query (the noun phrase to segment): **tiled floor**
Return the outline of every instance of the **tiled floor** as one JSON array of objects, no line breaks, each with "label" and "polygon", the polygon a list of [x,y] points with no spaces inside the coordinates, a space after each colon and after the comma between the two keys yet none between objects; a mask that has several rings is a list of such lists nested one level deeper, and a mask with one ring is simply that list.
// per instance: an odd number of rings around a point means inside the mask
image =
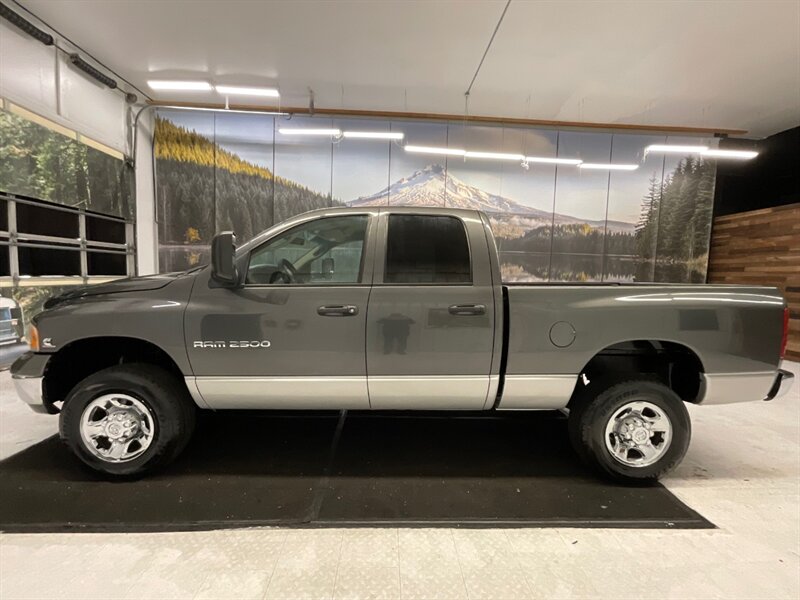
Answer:
[{"label": "tiled floor", "polygon": [[[157,534],[80,534],[0,535],[0,599],[19,598],[504,598],[800,598],[800,385],[789,396],[775,402],[691,408],[694,432],[690,451],[681,467],[664,482],[677,496],[718,525],[718,530],[490,529],[477,530],[441,529],[259,529]],[[0,456],[5,457],[55,432],[55,419],[33,414],[14,397],[6,374],[0,374]],[[796,362],[786,365],[800,376]]]}]

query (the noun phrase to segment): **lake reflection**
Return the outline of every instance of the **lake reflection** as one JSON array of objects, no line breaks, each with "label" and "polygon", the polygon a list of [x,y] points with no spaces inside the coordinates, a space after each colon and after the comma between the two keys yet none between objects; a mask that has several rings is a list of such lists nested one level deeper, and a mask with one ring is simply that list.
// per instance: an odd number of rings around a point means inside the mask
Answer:
[{"label": "lake reflection", "polygon": [[576,254],[553,254],[551,259],[550,254],[518,253],[500,252],[500,258],[503,281],[507,283],[546,282],[598,282],[602,281],[627,283],[642,282],[706,283],[706,274],[686,263],[656,263],[633,256],[611,256]]}]

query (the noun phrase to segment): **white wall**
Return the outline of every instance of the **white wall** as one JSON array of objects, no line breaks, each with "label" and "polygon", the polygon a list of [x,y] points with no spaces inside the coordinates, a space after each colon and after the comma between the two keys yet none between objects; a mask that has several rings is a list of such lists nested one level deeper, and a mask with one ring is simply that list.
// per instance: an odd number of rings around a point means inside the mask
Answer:
[{"label": "white wall", "polygon": [[155,211],[153,151],[154,110],[148,108],[140,117],[137,130],[138,137],[135,157],[136,170],[135,174],[136,188],[136,234],[137,256],[137,275],[144,275],[158,273],[157,258],[157,228]]}]

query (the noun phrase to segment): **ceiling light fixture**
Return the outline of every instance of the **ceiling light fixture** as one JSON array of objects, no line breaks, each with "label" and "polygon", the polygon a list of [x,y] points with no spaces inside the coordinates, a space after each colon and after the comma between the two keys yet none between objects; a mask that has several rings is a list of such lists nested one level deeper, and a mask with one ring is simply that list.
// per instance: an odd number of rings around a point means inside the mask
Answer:
[{"label": "ceiling light fixture", "polygon": [[489,159],[500,160],[523,161],[525,157],[520,154],[500,153],[476,151],[468,151],[464,154],[466,158]]},{"label": "ceiling light fixture", "polygon": [[525,162],[541,163],[548,164],[560,164],[578,166],[576,165],[581,165],[583,161],[579,159],[559,158],[540,157],[530,156],[525,157]]},{"label": "ceiling light fixture", "polygon": [[645,148],[645,154],[652,152],[665,153],[675,153],[696,154],[705,152],[709,150],[708,146],[694,145],[681,145],[659,144],[653,144]]},{"label": "ceiling light fixture", "polygon": [[328,128],[280,128],[279,133],[286,135],[296,135],[319,136],[340,136],[342,132],[338,129]]},{"label": "ceiling light fixture", "polygon": [[733,159],[748,160],[756,157],[759,153],[755,151],[734,150],[712,149],[707,149],[700,155],[716,158],[728,158]]},{"label": "ceiling light fixture", "polygon": [[466,150],[455,148],[429,147],[425,146],[406,145],[404,147],[405,151],[415,153],[422,153],[442,155],[463,156],[466,154]]},{"label": "ceiling light fixture", "polygon": [[610,170],[632,171],[638,169],[640,165],[632,164],[611,164],[589,163],[582,163],[578,166],[582,169]]},{"label": "ceiling light fixture", "polygon": [[260,87],[249,87],[222,85],[216,85],[215,88],[217,92],[224,95],[243,96],[276,97],[274,98],[280,97],[280,93],[276,88]]},{"label": "ceiling light fixture", "polygon": [[405,137],[403,132],[381,132],[359,131],[345,131],[341,133],[344,138],[363,139],[376,139],[397,140],[401,140]]},{"label": "ceiling light fixture", "polygon": [[199,107],[175,105],[167,105],[157,104],[159,105],[153,105],[160,109],[167,109],[187,111],[195,111],[216,112],[225,114],[229,113],[244,114],[275,115],[279,115],[286,116],[290,114],[289,112],[252,110],[229,109],[205,107]]},{"label": "ceiling light fixture", "polygon": [[147,83],[150,88],[154,90],[179,91],[211,91],[212,87],[210,83],[203,81],[149,80]]}]

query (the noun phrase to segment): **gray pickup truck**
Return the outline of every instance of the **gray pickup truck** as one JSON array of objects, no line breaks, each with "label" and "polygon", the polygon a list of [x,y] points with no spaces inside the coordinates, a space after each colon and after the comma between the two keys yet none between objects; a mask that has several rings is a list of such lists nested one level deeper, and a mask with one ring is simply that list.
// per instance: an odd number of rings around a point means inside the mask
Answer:
[{"label": "gray pickup truck", "polygon": [[606,474],[623,481],[656,480],[678,464],[688,448],[691,426],[685,403],[706,405],[777,398],[790,388],[793,374],[779,368],[786,342],[788,311],[777,289],[760,287],[642,284],[504,284],[489,221],[480,211],[378,207],[363,209],[328,209],[304,214],[276,226],[236,249],[233,233],[221,233],[213,240],[211,265],[181,273],[140,277],[77,289],[49,300],[32,329],[32,349],[11,367],[18,394],[36,410],[60,414],[60,435],[83,463],[112,477],[144,473],[173,459],[187,445],[198,409],[499,410],[568,410],[570,435],[580,457]]}]

